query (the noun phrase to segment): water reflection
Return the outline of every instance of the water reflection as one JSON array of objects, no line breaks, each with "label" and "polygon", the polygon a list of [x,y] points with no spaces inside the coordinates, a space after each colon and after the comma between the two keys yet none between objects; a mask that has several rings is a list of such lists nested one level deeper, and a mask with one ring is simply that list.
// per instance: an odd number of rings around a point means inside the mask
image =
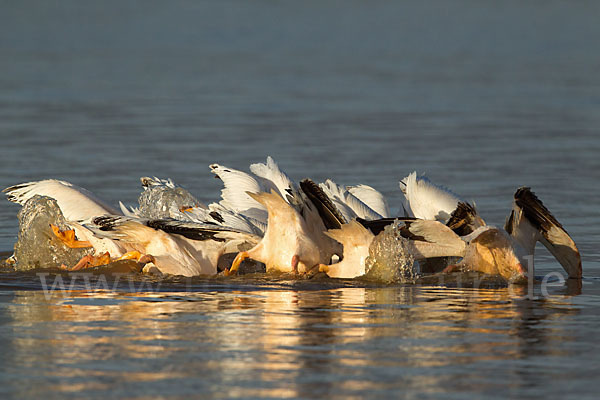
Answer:
[{"label": "water reflection", "polygon": [[[465,385],[474,383],[484,392],[498,387],[523,388],[540,380],[539,374],[512,360],[529,360],[542,357],[559,364],[568,363],[576,333],[568,324],[580,312],[569,297],[558,294],[533,300],[525,298],[527,287],[504,289],[457,289],[411,286],[378,288],[350,287],[316,290],[208,290],[193,292],[146,293],[72,292],[66,298],[58,293],[47,301],[40,291],[14,292],[0,304],[1,337],[5,354],[0,363],[1,371],[18,370],[25,376],[38,376],[44,384],[32,386],[23,379],[10,380],[8,386],[17,396],[38,396],[50,392],[61,396],[73,392],[80,395],[117,392],[133,397],[148,393],[174,394],[184,396],[202,392],[228,397],[329,397],[416,391],[435,393],[441,389],[460,392]],[[494,366],[494,375],[490,376],[482,365]]]}]

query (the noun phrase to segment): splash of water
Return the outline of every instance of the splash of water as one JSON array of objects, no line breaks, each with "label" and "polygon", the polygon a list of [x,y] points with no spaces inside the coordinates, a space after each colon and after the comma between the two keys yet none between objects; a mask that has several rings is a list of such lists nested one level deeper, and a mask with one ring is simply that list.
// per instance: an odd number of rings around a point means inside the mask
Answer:
[{"label": "splash of water", "polygon": [[202,205],[189,191],[181,187],[153,186],[143,191],[138,199],[139,205],[139,211],[142,217],[153,219],[172,218],[181,218],[181,210]]},{"label": "splash of water", "polygon": [[369,251],[369,255],[366,260],[366,279],[384,283],[413,282],[417,279],[418,275],[414,258],[410,252],[408,246],[408,241],[400,235],[399,227],[403,224],[396,220],[394,223],[386,227],[383,232],[376,236],[370,246]]},{"label": "splash of water", "polygon": [[62,264],[69,265],[74,265],[84,256],[93,252],[92,248],[70,249],[57,239],[51,229],[50,224],[54,224],[62,230],[70,229],[56,201],[48,197],[36,195],[28,201],[18,213],[19,225],[18,241],[15,245],[15,251],[14,256],[16,263],[15,267],[19,270],[26,270],[40,268],[53,268],[58,267]]}]

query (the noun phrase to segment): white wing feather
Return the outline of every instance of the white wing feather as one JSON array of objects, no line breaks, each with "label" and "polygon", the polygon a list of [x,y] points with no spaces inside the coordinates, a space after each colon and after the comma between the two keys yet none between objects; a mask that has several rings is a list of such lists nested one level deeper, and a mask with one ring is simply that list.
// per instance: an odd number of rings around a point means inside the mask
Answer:
[{"label": "white wing feather", "polygon": [[102,201],[89,191],[85,189],[64,181],[50,179],[46,180],[25,183],[7,188],[3,190],[6,194],[9,201],[24,205],[31,198],[36,195],[48,196],[56,200],[66,220],[79,221],[85,220],[91,217],[107,214],[121,215],[121,213],[112,207]]},{"label": "white wing feather", "polygon": [[[369,220],[380,219],[384,217],[373,210],[346,189],[338,185],[334,182],[328,179],[325,183],[320,185],[320,186],[330,198],[332,198],[336,204],[343,203],[346,207],[350,209],[354,216]],[[351,217],[346,220],[350,221],[353,217]]]},{"label": "white wing feather", "polygon": [[380,192],[368,185],[361,184],[354,186],[347,186],[347,190],[366,205],[384,218],[387,218],[391,217],[388,204],[386,199]]},{"label": "white wing feather", "polygon": [[415,171],[401,181],[400,185],[407,200],[412,216],[422,219],[431,220],[437,220],[442,222],[446,222],[461,200],[459,196],[444,187],[433,184],[426,176],[417,176]]},{"label": "white wing feather", "polygon": [[254,235],[263,236],[267,224],[228,209],[217,203],[211,203],[207,209],[199,208],[194,208],[183,213],[182,221],[188,221],[196,223],[208,223],[231,228]]},{"label": "white wing feather", "polygon": [[263,180],[261,183],[263,187],[260,191],[269,193],[271,189],[275,189],[280,195],[284,199],[289,202],[287,198],[289,194],[289,191],[297,191],[296,185],[291,180],[284,172],[280,170],[278,166],[272,158],[268,156],[265,164],[257,163],[250,165],[251,172]]},{"label": "white wing feather", "polygon": [[233,211],[266,223],[267,219],[267,213],[266,208],[248,195],[247,192],[255,193],[263,191],[263,188],[254,177],[244,172],[216,164],[210,165],[211,171],[223,181],[224,187],[221,192],[222,201],[220,203],[225,209],[229,209]]}]

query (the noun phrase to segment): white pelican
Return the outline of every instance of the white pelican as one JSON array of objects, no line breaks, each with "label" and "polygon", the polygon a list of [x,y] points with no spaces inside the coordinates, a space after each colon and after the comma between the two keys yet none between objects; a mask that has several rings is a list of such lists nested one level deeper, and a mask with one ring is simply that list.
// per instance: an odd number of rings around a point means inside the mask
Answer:
[{"label": "white pelican", "polygon": [[[480,228],[469,237],[460,237],[445,225],[437,221],[423,220],[404,221],[404,225],[400,230],[402,236],[409,240],[407,244],[409,250],[416,261],[437,257],[462,257],[460,267],[465,269],[474,270],[490,274],[497,274],[509,279],[522,278],[526,272],[514,250],[510,236],[501,230],[488,226]],[[336,278],[352,278],[366,274],[365,258],[369,255],[369,247],[376,236],[356,221],[352,222],[337,230],[331,230],[327,233],[344,245],[343,259],[339,263],[330,265],[320,265],[320,271],[326,272],[328,276]],[[445,272],[449,272],[459,267],[451,266]]]},{"label": "white pelican", "polygon": [[255,245],[260,237],[233,229],[216,225],[172,220],[143,220],[120,216],[101,216],[92,219],[90,223],[85,226],[94,232],[96,236],[118,241],[130,253],[147,255],[147,261],[152,262],[161,273],[166,274],[189,276],[204,275],[213,275],[217,273],[218,259],[227,252],[233,252],[238,250],[238,245],[245,243]]},{"label": "white pelican", "polygon": [[355,220],[353,220],[348,223],[343,225],[338,229],[331,229],[326,232],[328,236],[342,244],[343,248],[343,257],[341,261],[330,265],[320,264],[318,269],[322,272],[326,272],[329,277],[350,279],[364,275],[366,272],[366,267],[365,263],[366,259],[369,255],[369,248],[375,236],[372,232]]},{"label": "white pelican", "polygon": [[[247,241],[252,245],[256,244],[259,237],[234,229],[213,224],[204,224],[191,222],[151,220],[123,216],[117,211],[101,201],[89,191],[66,182],[51,180],[16,185],[5,189],[8,199],[22,205],[35,195],[47,196],[55,199],[71,230],[64,232],[53,226],[54,233],[70,248],[92,247],[96,251],[94,255],[81,260],[73,269],[101,265],[116,259],[133,258],[150,267],[154,266],[162,273],[190,276],[201,274],[215,274],[217,270],[217,260],[225,251],[237,251],[236,245]],[[214,218],[221,217],[215,213]]]},{"label": "white pelican", "polygon": [[[459,264],[447,267],[444,272],[450,272],[457,269],[478,271],[490,274],[498,274],[510,280],[519,279],[528,279],[527,256],[532,256],[536,241],[542,242],[556,258],[571,278],[581,278],[582,271],[580,255],[576,245],[562,226],[536,196],[526,187],[516,190],[514,205],[504,230],[490,226],[480,226],[467,235],[460,236],[449,227],[438,221],[424,220],[405,221],[400,233],[409,240],[409,247],[416,260],[438,257],[463,257]],[[362,270],[353,265],[368,256],[368,247],[374,237],[354,224],[343,225],[342,229],[330,231],[330,235],[343,244],[350,244],[361,249],[350,251],[350,259],[346,260],[346,250],[342,262],[331,265],[321,265],[320,269],[332,277],[351,277],[355,274],[364,274],[364,262]],[[475,209],[464,203],[459,202],[454,213],[448,219],[461,229],[478,218]],[[372,225],[377,227],[378,221],[373,221]],[[361,221],[368,226],[370,221]]]},{"label": "white pelican", "polygon": [[[238,253],[228,273],[234,273],[244,259],[249,258],[265,263],[267,271],[275,271],[305,273],[320,263],[329,262],[333,254],[341,252],[340,246],[325,234],[326,229],[340,225],[339,214],[323,216],[312,201],[309,196],[319,196],[321,191],[316,184],[309,180],[301,181],[300,190],[269,156],[265,164],[254,164],[249,167],[256,178],[246,173],[215,164],[211,165],[211,169],[224,183],[225,187],[222,192],[222,205],[258,219],[263,218],[265,210],[267,215],[267,225],[262,239],[254,248]],[[338,221],[336,225],[326,225],[326,221]]]},{"label": "white pelican", "polygon": [[321,247],[311,234],[313,230],[300,211],[289,204],[272,189],[270,193],[253,193],[249,195],[268,209],[268,222],[265,234],[261,241],[254,248],[239,253],[232,264],[230,271],[236,271],[242,259],[250,258],[262,262],[266,265],[267,272],[275,270],[285,272],[305,273],[317,264],[327,261],[332,255],[323,255]]},{"label": "white pelican", "polygon": [[[406,199],[405,208],[409,215],[420,219],[431,220],[436,220],[446,224],[452,213],[457,209],[459,202],[467,203],[456,194],[444,186],[437,185],[432,182],[425,176],[417,176],[417,172],[413,172],[400,181],[400,187]],[[485,224],[479,217],[474,228]]]},{"label": "white pelican", "polygon": [[[505,230],[512,238],[515,243],[514,247],[520,255],[522,262],[526,256],[531,256],[532,263],[536,242],[541,242],[555,257],[563,267],[570,278],[580,278],[582,274],[581,259],[577,247],[572,239],[557,220],[528,187],[522,187],[515,191],[513,209],[505,225]],[[402,180],[400,185],[411,209],[415,217],[443,222],[459,235],[466,235],[485,225],[484,221],[478,214],[475,208],[462,200],[455,194],[447,188],[434,184],[425,177],[418,177],[415,171]]]},{"label": "white pelican", "polygon": [[[102,256],[102,260],[85,259],[92,263],[96,263],[107,260],[105,254],[108,253],[118,257],[125,253],[119,244],[111,240],[96,238],[92,232],[82,226],[83,222],[91,217],[106,214],[120,214],[117,210],[104,203],[93,194],[85,189],[64,181],[50,179],[11,186],[3,190],[9,200],[22,206],[30,199],[37,195],[50,197],[56,200],[57,204],[71,229],[64,232],[52,224],[52,231],[65,245],[71,248],[80,248],[93,247],[97,256]],[[76,266],[77,270],[84,264]]]},{"label": "white pelican", "polygon": [[536,242],[541,242],[559,262],[567,273],[569,278],[582,278],[582,265],[579,251],[574,241],[563,227],[551,213],[528,187],[522,187],[515,192],[512,210],[505,224],[505,229],[518,244],[524,249],[526,254],[531,256],[532,263]]},{"label": "white pelican", "polygon": [[181,186],[177,185],[170,179],[166,179],[143,177],[141,181],[144,189],[138,200],[140,206],[128,208],[121,202],[120,206],[123,214],[127,216],[150,220],[157,219],[173,219],[178,221],[202,224],[215,224],[225,228],[232,228],[239,231],[262,236],[266,227],[266,210],[264,222],[248,217],[237,211],[226,207],[222,203],[212,203],[207,206],[197,200],[194,196]]}]

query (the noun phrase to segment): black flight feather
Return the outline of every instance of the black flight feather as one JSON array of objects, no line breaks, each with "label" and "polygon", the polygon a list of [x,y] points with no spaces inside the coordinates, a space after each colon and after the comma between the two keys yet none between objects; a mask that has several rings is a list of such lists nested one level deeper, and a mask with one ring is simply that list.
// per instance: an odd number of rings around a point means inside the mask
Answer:
[{"label": "black flight feather", "polygon": [[456,209],[452,213],[446,225],[455,232],[458,236],[463,236],[467,235],[471,233],[475,230],[474,223],[477,216],[477,212],[473,206],[468,203],[464,202],[459,202]]},{"label": "black flight feather", "polygon": [[300,182],[300,187],[317,209],[327,229],[338,229],[347,222],[341,213],[319,186],[313,181],[307,178]]}]

